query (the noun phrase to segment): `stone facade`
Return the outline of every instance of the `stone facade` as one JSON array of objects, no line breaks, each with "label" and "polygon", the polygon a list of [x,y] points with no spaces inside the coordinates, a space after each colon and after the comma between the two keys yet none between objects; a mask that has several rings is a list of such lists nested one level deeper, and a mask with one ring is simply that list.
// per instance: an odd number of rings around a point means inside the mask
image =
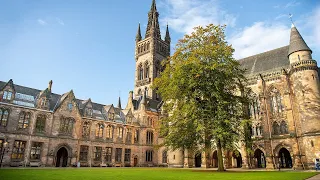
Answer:
[{"label": "stone facade", "polygon": [[[161,99],[150,87],[153,81],[162,72],[161,61],[170,55],[170,37],[168,25],[164,41],[161,37],[155,0],[153,0],[148,16],[148,22],[145,38],[141,37],[141,30],[139,24],[136,40],[135,56],[136,66],[134,91],[130,92],[126,108],[121,107],[120,97],[118,106],[97,104],[90,99],[86,100],[77,99],[72,90],[62,95],[52,93],[52,80],[44,91],[38,90],[14,84],[12,80],[5,82],[0,82],[0,148],[8,141],[8,146],[5,150],[2,166],[72,166],[79,162],[83,166],[159,166],[186,167],[217,167],[217,153],[214,149],[209,153],[200,152],[194,153],[187,150],[180,150],[172,151],[166,147],[159,147],[164,140],[159,135],[158,119],[161,115],[160,108],[162,104]],[[285,168],[313,168],[314,159],[320,157],[319,79],[317,62],[312,59],[312,52],[303,39],[296,27],[292,26],[289,46],[283,47],[239,60],[243,68],[247,70],[247,86],[251,88],[253,100],[248,110],[252,121],[252,133],[253,145],[251,154],[247,154],[243,144],[239,141],[237,150],[223,152],[226,168],[238,167],[249,168],[274,168],[279,164]]]}]

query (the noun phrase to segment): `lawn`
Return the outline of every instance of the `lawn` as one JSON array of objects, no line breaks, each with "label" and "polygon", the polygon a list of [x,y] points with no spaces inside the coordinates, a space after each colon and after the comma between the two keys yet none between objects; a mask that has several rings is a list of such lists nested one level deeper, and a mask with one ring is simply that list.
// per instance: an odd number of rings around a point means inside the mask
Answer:
[{"label": "lawn", "polygon": [[157,168],[90,168],[74,169],[69,168],[65,169],[0,169],[0,180],[42,180],[40,179],[49,180],[106,180],[110,179],[117,180],[189,180],[215,180],[219,179],[230,180],[280,180],[302,180],[315,175],[317,173],[311,172],[295,172],[291,171],[283,172],[276,172],[278,171],[270,172],[266,171],[258,172],[221,172],[201,170],[196,171],[191,169],[179,169]]}]

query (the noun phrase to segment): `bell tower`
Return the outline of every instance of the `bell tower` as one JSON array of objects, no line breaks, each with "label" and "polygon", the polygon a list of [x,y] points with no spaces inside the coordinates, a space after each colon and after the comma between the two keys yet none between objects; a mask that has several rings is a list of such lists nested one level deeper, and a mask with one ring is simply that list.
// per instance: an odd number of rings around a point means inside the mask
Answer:
[{"label": "bell tower", "polygon": [[165,38],[162,41],[161,35],[158,18],[159,18],[159,14],[157,10],[155,0],[152,0],[152,4],[150,10],[148,14],[148,22],[145,35],[143,39],[141,33],[140,22],[139,24],[137,33],[136,37],[135,56],[136,65],[134,95],[137,96],[141,96],[146,93],[147,98],[155,100],[160,100],[159,97],[154,90],[153,91],[150,87],[155,78],[159,76],[162,69],[161,65],[161,61],[170,56],[170,44],[171,40],[168,25],[167,25]]}]

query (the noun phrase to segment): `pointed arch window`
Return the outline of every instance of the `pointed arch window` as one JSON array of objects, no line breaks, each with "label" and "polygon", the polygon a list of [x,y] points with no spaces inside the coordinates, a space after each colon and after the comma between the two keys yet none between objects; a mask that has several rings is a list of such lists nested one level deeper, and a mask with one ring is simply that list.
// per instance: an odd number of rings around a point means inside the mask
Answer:
[{"label": "pointed arch window", "polygon": [[106,128],[106,138],[108,139],[112,139],[113,137],[113,127],[110,125],[109,124]]},{"label": "pointed arch window", "polygon": [[288,127],[286,122],[284,121],[282,121],[280,125],[280,134],[288,134]]},{"label": "pointed arch window", "polygon": [[167,163],[167,152],[165,149],[162,154],[162,163]]},{"label": "pointed arch window", "polygon": [[96,138],[98,139],[102,139],[103,138],[104,124],[100,123],[97,124],[96,133]]},{"label": "pointed arch window", "polygon": [[141,63],[138,68],[138,80],[142,80],[144,76],[143,75],[143,68]]},{"label": "pointed arch window", "polygon": [[283,110],[282,99],[280,92],[279,93],[278,89],[274,88],[270,91],[270,97],[269,101],[270,105],[270,110],[272,114],[272,115],[276,116],[282,114]]},{"label": "pointed arch window", "polygon": [[1,109],[0,107],[0,127],[6,127],[7,125],[8,118],[9,114],[9,111],[6,109]]},{"label": "pointed arch window", "polygon": [[68,118],[62,117],[60,121],[60,132],[62,135],[66,135],[71,136],[73,131],[73,128],[75,120],[72,118]]},{"label": "pointed arch window", "polygon": [[127,134],[126,139],[126,143],[131,144],[132,142],[132,129],[131,128],[127,128]]},{"label": "pointed arch window", "polygon": [[30,116],[31,116],[30,112],[24,112],[22,111],[19,116],[18,128],[20,129],[24,129],[28,128],[30,120]]},{"label": "pointed arch window", "polygon": [[273,134],[275,135],[279,135],[280,133],[280,127],[278,123],[277,122],[273,122],[272,129],[273,127]]},{"label": "pointed arch window", "polygon": [[139,131],[137,128],[134,133],[134,143],[138,143],[139,141]]},{"label": "pointed arch window", "polygon": [[123,128],[122,127],[118,127],[117,130],[117,132],[118,138],[122,139],[123,137]]},{"label": "pointed arch window", "polygon": [[145,78],[149,78],[149,71],[150,67],[149,69],[149,64],[147,61],[145,64]]},{"label": "pointed arch window", "polygon": [[258,120],[260,116],[260,103],[259,98],[258,96],[254,94],[253,97],[253,99],[249,105],[249,117],[253,118],[254,119]]},{"label": "pointed arch window", "polygon": [[42,115],[38,115],[36,121],[36,127],[35,129],[36,133],[43,133],[45,132],[46,116],[41,114]]},{"label": "pointed arch window", "polygon": [[84,138],[88,138],[90,135],[90,123],[88,122],[84,122],[82,128],[82,137]]}]

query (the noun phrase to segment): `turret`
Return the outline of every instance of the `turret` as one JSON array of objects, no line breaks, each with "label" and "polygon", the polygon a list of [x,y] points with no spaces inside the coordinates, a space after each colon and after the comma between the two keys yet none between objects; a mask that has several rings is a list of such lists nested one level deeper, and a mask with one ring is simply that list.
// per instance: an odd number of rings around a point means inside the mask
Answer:
[{"label": "turret", "polygon": [[171,40],[169,30],[168,25],[167,23],[166,32],[165,41],[170,45]]},{"label": "turret", "polygon": [[136,37],[136,42],[138,42],[142,40],[141,31],[140,27],[140,23],[139,22],[138,29]]}]

